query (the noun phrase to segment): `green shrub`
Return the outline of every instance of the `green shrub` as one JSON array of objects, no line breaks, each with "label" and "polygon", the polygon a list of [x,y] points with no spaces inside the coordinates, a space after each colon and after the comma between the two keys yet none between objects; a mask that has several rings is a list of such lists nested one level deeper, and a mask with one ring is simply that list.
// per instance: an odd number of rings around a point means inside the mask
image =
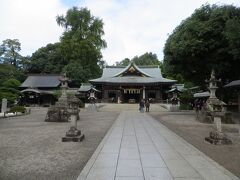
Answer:
[{"label": "green shrub", "polygon": [[22,106],[13,106],[10,110],[10,112],[18,112],[25,113],[26,112],[26,108]]},{"label": "green shrub", "polygon": [[180,104],[180,105],[179,109],[182,110],[190,110],[192,108],[187,104]]},{"label": "green shrub", "polygon": [[180,98],[181,103],[185,104],[189,104],[188,103],[193,101],[194,100],[193,95],[190,91],[186,90],[187,91],[184,91],[181,93],[179,98]]},{"label": "green shrub", "polygon": [[62,91],[60,90],[55,90],[53,93],[54,97],[57,99],[61,97],[62,93]]},{"label": "green shrub", "polygon": [[8,106],[12,105],[13,103],[14,105],[15,100],[19,99],[18,98],[18,94],[13,92],[9,90],[6,90],[2,88],[0,88],[0,103],[4,97],[5,98],[8,100]]},{"label": "green shrub", "polygon": [[1,84],[0,89],[0,101],[4,98],[6,98],[8,101],[8,106],[10,106],[14,104],[15,100],[17,100],[20,94],[19,89],[18,91],[18,87],[19,87],[21,83],[17,80],[12,78],[7,80],[6,80]]},{"label": "green shrub", "polygon": [[85,103],[81,100],[79,98],[79,106],[80,108],[84,108],[85,107]]},{"label": "green shrub", "polygon": [[9,79],[3,82],[2,85],[3,86],[8,88],[12,88],[16,89],[22,84],[16,79],[13,78]]}]

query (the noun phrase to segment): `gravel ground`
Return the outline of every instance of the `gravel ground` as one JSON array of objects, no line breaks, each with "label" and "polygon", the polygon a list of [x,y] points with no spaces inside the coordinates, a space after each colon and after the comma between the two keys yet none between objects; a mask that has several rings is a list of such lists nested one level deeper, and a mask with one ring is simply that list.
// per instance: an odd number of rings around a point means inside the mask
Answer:
[{"label": "gravel ground", "polygon": [[115,112],[98,112],[96,113],[80,112],[80,121],[78,121],[78,129],[82,130],[86,137],[84,141],[80,143],[72,142],[61,142],[61,138],[63,137],[70,126],[70,123],[58,123],[44,122],[47,109],[45,108],[33,108],[31,114],[26,116],[22,116],[0,119],[0,179],[3,180],[55,180],[75,180],[78,176],[84,166],[93,153],[105,134],[119,114]]},{"label": "gravel ground", "polygon": [[185,139],[188,142],[193,145],[208,156],[230,171],[234,174],[240,177],[240,137],[239,130],[240,124],[223,124],[222,128],[224,133],[233,141],[233,145],[213,145],[208,143],[204,141],[204,138],[208,136],[210,131],[214,130],[214,126],[211,124],[207,124],[201,123],[195,120],[195,117],[193,113],[178,113],[163,112],[159,113],[151,113],[152,116],[174,132]]}]

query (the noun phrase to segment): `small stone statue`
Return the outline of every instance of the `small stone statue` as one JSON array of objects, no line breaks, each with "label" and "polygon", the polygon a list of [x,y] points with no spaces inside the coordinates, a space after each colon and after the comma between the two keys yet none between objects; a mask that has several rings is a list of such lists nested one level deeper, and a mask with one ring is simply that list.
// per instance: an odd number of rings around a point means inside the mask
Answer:
[{"label": "small stone statue", "polygon": [[71,126],[69,130],[69,131],[66,132],[66,136],[62,138],[62,142],[72,141],[75,142],[81,142],[84,138],[84,134],[81,134],[81,131],[77,129],[77,120],[79,117],[79,103],[80,103],[79,99],[74,96],[69,102],[70,106],[69,113],[70,114]]}]

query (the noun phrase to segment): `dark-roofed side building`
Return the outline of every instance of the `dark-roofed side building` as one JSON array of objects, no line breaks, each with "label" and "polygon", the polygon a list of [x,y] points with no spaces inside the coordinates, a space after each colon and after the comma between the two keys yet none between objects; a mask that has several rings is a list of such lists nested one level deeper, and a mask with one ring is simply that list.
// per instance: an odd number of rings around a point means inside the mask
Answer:
[{"label": "dark-roofed side building", "polygon": [[93,85],[89,83],[81,83],[81,85],[79,89],[78,88],[76,96],[85,103],[88,102],[90,102],[89,98],[90,96],[91,91],[94,91],[95,97],[98,99],[100,99],[99,95],[100,91],[93,87]]},{"label": "dark-roofed side building", "polygon": [[239,113],[240,111],[240,80],[235,80],[224,86],[226,88],[231,88],[236,90],[237,91],[237,95],[236,93],[237,97],[235,99],[237,100],[238,108]]},{"label": "dark-roofed side building", "polygon": [[102,77],[97,79],[93,79],[89,81],[92,84],[98,89],[100,89],[102,93],[102,102],[112,102],[114,101],[119,103],[122,102],[126,103],[129,102],[138,102],[142,99],[152,99],[156,102],[159,102],[167,98],[166,94],[166,90],[168,90],[170,86],[176,83],[176,80],[167,79],[162,76],[160,68],[156,66],[155,67],[151,66],[141,67],[131,62],[127,67],[106,67],[103,71]]},{"label": "dark-roofed side building", "polygon": [[47,105],[54,104],[57,99],[54,95],[54,91],[59,90],[59,88],[61,84],[60,79],[63,76],[56,74],[30,74],[25,81],[21,84],[20,88],[23,90],[21,91],[23,95],[21,98],[21,103],[26,104],[30,104]]}]

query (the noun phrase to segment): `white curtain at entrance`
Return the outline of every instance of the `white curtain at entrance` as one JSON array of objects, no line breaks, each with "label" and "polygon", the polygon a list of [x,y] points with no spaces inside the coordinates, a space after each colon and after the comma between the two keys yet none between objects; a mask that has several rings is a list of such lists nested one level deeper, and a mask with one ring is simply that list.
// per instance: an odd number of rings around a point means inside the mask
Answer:
[{"label": "white curtain at entrance", "polygon": [[124,89],[124,93],[127,94],[125,93],[134,94],[140,94],[141,90],[140,92],[140,89]]}]

